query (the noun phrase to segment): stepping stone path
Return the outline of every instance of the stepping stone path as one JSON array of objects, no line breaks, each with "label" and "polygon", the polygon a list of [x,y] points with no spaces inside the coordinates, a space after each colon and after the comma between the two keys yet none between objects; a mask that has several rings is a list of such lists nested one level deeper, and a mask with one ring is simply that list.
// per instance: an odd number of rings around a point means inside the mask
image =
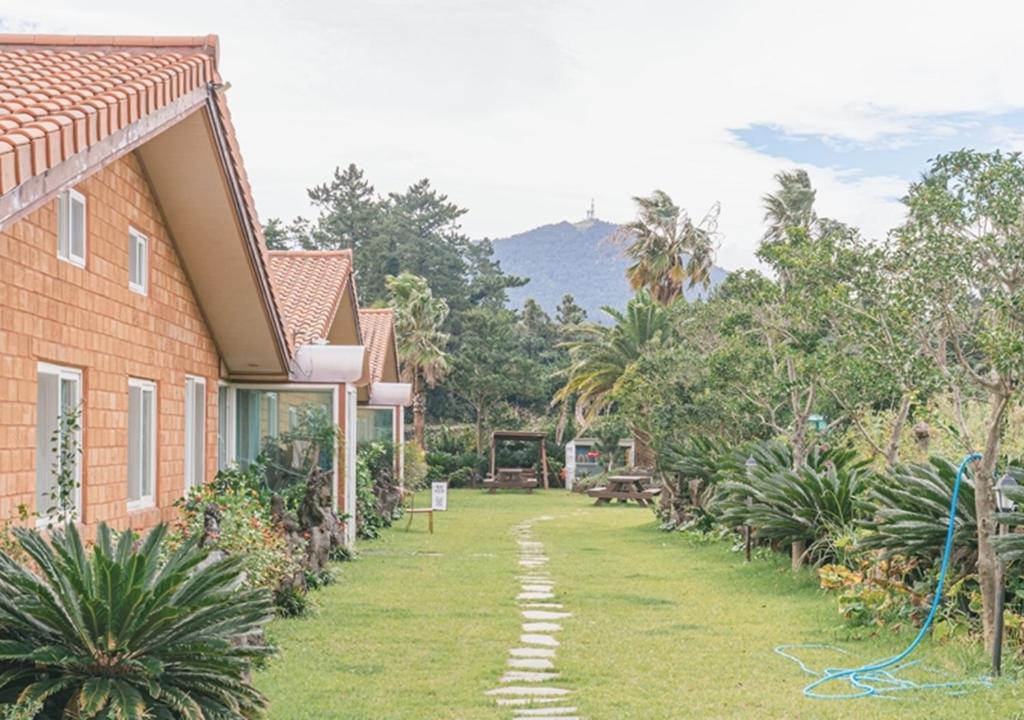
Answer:
[{"label": "stepping stone path", "polygon": [[520,647],[510,649],[506,672],[500,679],[498,687],[485,693],[495,698],[497,705],[511,709],[513,720],[585,720],[567,700],[574,691],[554,682],[561,676],[556,667],[556,649],[560,644],[554,634],[563,629],[559,621],[572,617],[556,599],[553,580],[546,568],[548,561],[543,545],[532,537],[533,522],[553,519],[549,515],[533,521],[524,522],[513,528],[519,551],[519,566],[522,572],[517,578],[521,586],[516,598],[522,615]]}]

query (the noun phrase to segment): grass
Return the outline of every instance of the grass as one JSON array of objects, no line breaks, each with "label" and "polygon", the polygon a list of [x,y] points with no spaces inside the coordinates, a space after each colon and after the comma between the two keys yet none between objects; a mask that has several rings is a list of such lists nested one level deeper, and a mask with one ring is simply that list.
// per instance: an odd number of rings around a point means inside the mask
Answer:
[{"label": "grass", "polygon": [[[282,653],[255,681],[271,700],[273,720],[493,720],[510,718],[482,694],[497,685],[509,648],[517,645],[520,618],[515,604],[517,557],[510,526],[522,520],[549,514],[556,519],[534,525],[534,536],[545,544],[560,600],[575,616],[563,622],[557,664],[562,676],[558,684],[578,690],[572,702],[590,720],[675,720],[681,718],[934,719],[951,717],[1024,718],[1024,688],[1008,678],[987,689],[956,698],[933,690],[896,700],[809,701],[800,696],[807,679],[796,666],[771,653],[779,643],[834,642],[850,652],[847,658],[818,654],[813,665],[841,665],[880,658],[902,649],[908,638],[889,635],[856,641],[841,627],[834,600],[821,594],[809,573],[795,576],[783,565],[763,560],[748,565],[722,544],[698,544],[681,535],[659,532],[650,511],[633,507],[593,507],[587,499],[554,491],[527,495],[452,491],[449,512],[436,518],[436,535],[427,535],[425,518],[417,517],[409,534],[402,527],[361,546],[361,559],[341,567],[341,582],[316,594],[321,608],[313,617],[274,622],[270,632]],[[976,650],[925,643],[921,663],[963,678],[984,674],[985,661]]]}]

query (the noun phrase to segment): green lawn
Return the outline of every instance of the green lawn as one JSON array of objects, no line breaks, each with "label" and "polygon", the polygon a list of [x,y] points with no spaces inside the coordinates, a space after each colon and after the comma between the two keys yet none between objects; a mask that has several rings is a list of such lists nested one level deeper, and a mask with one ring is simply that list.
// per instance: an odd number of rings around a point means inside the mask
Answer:
[{"label": "green lawn", "polygon": [[[907,638],[851,640],[841,628],[833,600],[821,594],[809,574],[794,577],[786,568],[764,560],[747,565],[724,545],[697,545],[680,535],[658,532],[650,511],[633,507],[593,507],[587,499],[557,491],[523,494],[487,495],[475,491],[452,491],[449,512],[436,518],[436,535],[426,534],[426,517],[415,518],[412,532],[394,528],[378,541],[361,544],[360,560],[341,566],[341,582],[316,594],[320,612],[309,618],[274,622],[270,631],[282,654],[255,681],[271,700],[274,720],[463,720],[511,718],[512,713],[498,708],[483,693],[496,686],[511,648],[518,645],[520,619],[516,604],[517,549],[510,530],[515,523],[548,514],[556,519],[534,525],[534,537],[544,543],[559,599],[574,616],[563,623],[558,652],[559,685],[577,690],[571,702],[589,720],[675,720],[679,718],[857,718],[1024,718],[1024,686],[1009,680],[960,698],[929,691],[897,700],[809,701],[800,696],[807,679],[796,666],[772,654],[774,645],[790,642],[836,642],[850,652],[849,658],[819,656],[820,664],[844,665],[885,656],[901,649]],[[928,647],[919,654],[925,664],[968,678],[984,673],[984,659],[957,646]]]}]

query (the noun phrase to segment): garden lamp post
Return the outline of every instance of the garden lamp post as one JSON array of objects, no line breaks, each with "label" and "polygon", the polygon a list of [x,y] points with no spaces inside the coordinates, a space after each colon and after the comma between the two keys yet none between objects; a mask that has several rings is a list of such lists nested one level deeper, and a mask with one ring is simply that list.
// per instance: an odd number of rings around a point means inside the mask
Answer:
[{"label": "garden lamp post", "polygon": [[[744,524],[743,529],[744,542],[745,562],[751,562],[752,530],[749,524]],[[753,475],[753,469],[757,466],[757,462],[753,456],[749,456],[744,463],[748,479],[752,479]],[[747,502],[748,508],[752,503],[751,498],[747,498]]]},{"label": "garden lamp post", "polygon": [[[999,560],[998,565],[998,584],[994,623],[994,633],[992,655],[992,670],[994,676],[999,676],[1001,672],[1001,657],[1002,653],[1005,592],[1005,582],[1003,561]],[[1008,489],[1018,487],[1018,483],[1012,475],[1006,473],[995,482],[994,491],[996,508],[1000,513],[1013,511],[1017,505],[1004,493]],[[1000,535],[1002,528],[1002,523],[997,522],[995,528],[996,535]]]}]

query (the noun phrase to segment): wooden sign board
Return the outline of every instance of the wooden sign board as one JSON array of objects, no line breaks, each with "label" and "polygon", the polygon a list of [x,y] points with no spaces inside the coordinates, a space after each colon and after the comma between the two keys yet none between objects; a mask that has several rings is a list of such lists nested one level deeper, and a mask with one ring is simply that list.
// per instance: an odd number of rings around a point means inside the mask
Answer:
[{"label": "wooden sign board", "polygon": [[437,511],[447,511],[448,487],[448,482],[432,482],[431,505],[432,510]]}]

